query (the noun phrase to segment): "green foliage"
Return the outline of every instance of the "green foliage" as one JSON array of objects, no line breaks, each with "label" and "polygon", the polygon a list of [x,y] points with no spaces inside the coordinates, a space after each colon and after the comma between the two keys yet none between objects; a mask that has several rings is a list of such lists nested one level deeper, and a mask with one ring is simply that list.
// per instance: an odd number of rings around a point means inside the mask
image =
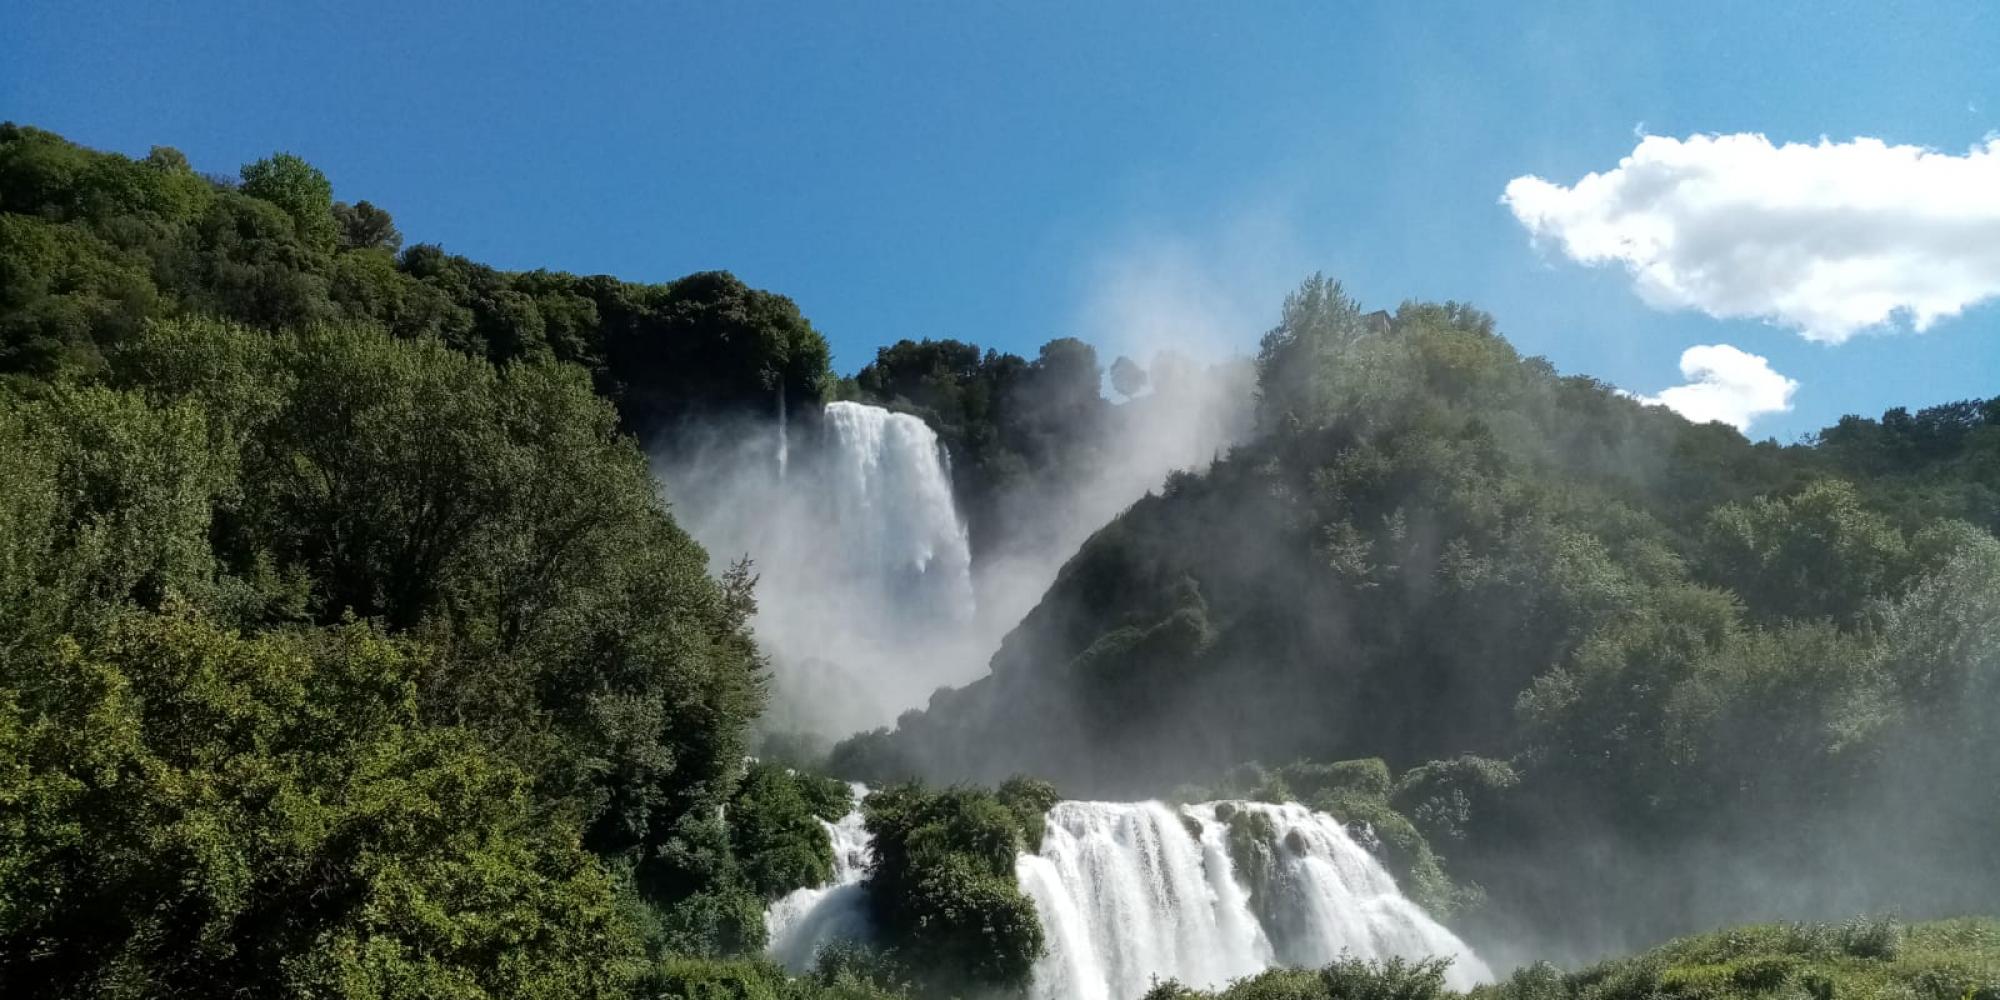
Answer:
[{"label": "green foliage", "polygon": [[643,436],[668,428],[692,410],[691,401],[761,413],[773,412],[781,395],[796,409],[823,398],[829,378],[830,349],[789,298],[750,288],[724,271],[690,275],[664,286],[622,288],[599,297],[596,304],[603,326],[602,347],[605,364],[619,382],[616,393],[625,422]]},{"label": "green foliage", "polygon": [[892,953],[870,949],[851,942],[832,942],[820,951],[809,974],[804,980],[808,990],[819,989],[825,996],[852,1000],[884,1000],[914,994],[914,987],[901,961]]},{"label": "green foliage", "polygon": [[333,203],[332,212],[338,226],[340,246],[345,250],[378,249],[393,253],[400,249],[403,239],[388,213],[365,199],[352,205],[342,202]]},{"label": "green foliage", "polygon": [[1471,995],[1487,1000],[1617,1000],[1633,997],[1668,995],[1713,1000],[1746,1000],[1763,997],[1907,996],[1933,1000],[1961,1000],[2000,995],[2000,982],[1992,973],[2000,953],[2000,927],[1989,920],[1952,920],[1904,927],[1891,919],[1860,919],[1841,924],[1772,924],[1743,927],[1677,940],[1648,953],[1565,975],[1544,964],[1517,971],[1511,980],[1477,990]]},{"label": "green foliage", "polygon": [[1390,800],[1428,839],[1445,843],[1463,843],[1473,839],[1481,824],[1496,809],[1505,794],[1519,784],[1520,775],[1508,762],[1466,754],[1450,759],[1430,762],[1405,772],[1397,782]]},{"label": "green foliage", "polygon": [[1376,758],[1327,764],[1296,763],[1280,770],[1277,775],[1296,800],[1352,826],[1364,826],[1379,843],[1385,863],[1401,878],[1406,894],[1435,915],[1446,916],[1480,902],[1481,894],[1477,886],[1458,886],[1446,875],[1442,862],[1422,832],[1389,801],[1393,784],[1386,762]]},{"label": "green foliage", "polygon": [[1907,575],[1907,548],[1904,538],[1884,517],[1866,508],[1854,487],[1835,479],[1813,482],[1794,496],[1724,505],[1710,514],[1703,538],[1703,562],[1712,578],[1731,587],[1749,606],[1768,616],[1798,618],[1825,616],[1850,622],[1873,596],[1894,591]]},{"label": "green foliage", "polygon": [[[644,943],[702,955],[761,947],[763,893],[823,876],[826,839],[816,817],[844,809],[845,787],[812,778],[763,779],[738,795],[749,722],[762,702],[762,665],[746,629],[753,604],[746,571],[710,578],[705,554],[667,518],[642,458],[581,370],[550,362],[506,366],[353,326],[282,335],[194,320],[153,324],[118,347],[98,375],[0,386],[0,822],[0,981],[49,982],[52,996],[289,991],[332,996],[622,996]],[[731,803],[756,820],[733,832],[716,818]]]},{"label": "green foliage", "polygon": [[[926,988],[937,991],[971,989],[1018,989],[1026,985],[1034,961],[1043,952],[1043,930],[1032,904],[1015,883],[1014,863],[1024,844],[1020,818],[993,793],[960,787],[933,792],[911,784],[876,790],[863,804],[875,851],[867,886],[877,926],[889,948],[917,959],[913,973]],[[1041,793],[1025,782],[1014,789],[1016,803]]]},{"label": "green foliage", "polygon": [[45,983],[53,995],[136,996],[274,989],[340,997],[399,995],[598,997],[615,995],[632,971],[636,942],[614,916],[610,881],[571,834],[551,825],[530,794],[530,778],[461,728],[421,724],[415,691],[422,655],[361,625],[242,638],[193,616],[172,614],[124,618],[88,644],[64,639],[42,659],[11,664],[4,687],[6,760],[0,799],[16,806],[0,833],[0,862],[12,875],[0,900],[0,981]]},{"label": "green foliage", "polygon": [[1046,831],[1046,814],[1061,798],[1053,784],[1032,777],[1017,775],[1002,783],[996,791],[996,797],[1012,814],[1021,837],[1023,849],[1031,852],[1039,849]]},{"label": "green foliage", "polygon": [[730,803],[728,819],[732,849],[741,864],[746,883],[768,901],[797,888],[821,885],[832,879],[834,857],[829,839],[821,823],[836,821],[851,807],[851,794],[841,782],[795,772],[774,764],[754,763]]},{"label": "green foliage", "polygon": [[[1372,838],[1385,864],[1397,875],[1406,894],[1440,918],[1481,904],[1484,892],[1476,885],[1454,882],[1426,835],[1390,798],[1408,784],[1425,789],[1455,786],[1443,774],[1463,772],[1467,764],[1440,761],[1412,771],[1400,782],[1393,780],[1386,763],[1378,758],[1326,763],[1300,761],[1272,770],[1250,762],[1231,769],[1218,790],[1204,791],[1202,798],[1218,795],[1267,802],[1297,802],[1330,815]],[[1265,815],[1222,803],[1217,814],[1229,827],[1228,845],[1237,869],[1251,889],[1253,905],[1262,905],[1259,893],[1267,893],[1274,870],[1275,833]],[[1506,764],[1464,758],[1476,767],[1497,768],[1511,776]],[[1265,917],[1275,923],[1281,919],[1274,911]],[[1470,803],[1452,802],[1469,813]]]},{"label": "green foliage", "polygon": [[1145,1000],[1345,1000],[1435,1000],[1454,995],[1443,986],[1447,960],[1408,961],[1396,957],[1380,963],[1344,958],[1318,970],[1275,970],[1238,980],[1216,993],[1193,990],[1171,981],[1156,986],[1145,995]]},{"label": "green foliage", "polygon": [[647,972],[636,994],[640,996],[697,1000],[901,1000],[911,995],[908,986],[896,981],[880,961],[851,949],[831,948],[810,974],[793,978],[767,961],[743,959],[725,960],[671,957]]},{"label": "green foliage", "polygon": [[[1704,1000],[1750,1000],[1754,998],[1913,997],[1922,1000],[1982,1000],[2000,993],[1993,971],[2000,958],[2000,926],[1989,920],[1952,920],[1904,927],[1892,920],[1862,919],[1840,925],[1808,924],[1747,926],[1674,941],[1653,951],[1566,973],[1544,962],[1524,966],[1503,982],[1476,988],[1466,995],[1477,1000],[1645,1000],[1665,996]],[[1456,995],[1443,986],[1444,964],[1439,961],[1374,963],[1345,958],[1321,970],[1278,970],[1242,979],[1217,992],[1202,992],[1171,982],[1157,984],[1145,1000],[1435,1000]]]},{"label": "green foliage", "polygon": [[335,202],[326,176],[297,156],[282,153],[243,167],[240,187],[217,184],[195,174],[179,152],[159,146],[143,161],[84,149],[43,130],[0,124],[0,374],[91,370],[148,320],[207,314],[268,330],[339,321],[376,323],[400,338],[435,337],[455,350],[499,362],[521,359],[574,361],[591,369],[597,389],[616,398],[627,429],[650,434],[689,414],[725,410],[768,412],[780,392],[796,407],[821,398],[830,383],[828,347],[787,298],[752,289],[721,272],[695,275],[665,286],[538,271],[508,274],[423,244],[406,249],[389,213],[368,201]]},{"label": "green foliage", "polygon": [[309,248],[323,252],[331,250],[340,227],[336,221],[331,184],[324,174],[299,157],[289,153],[278,153],[273,156],[244,166],[241,171],[241,192],[275,205],[291,218],[300,241]]},{"label": "green foliage", "polygon": [[[2000,888],[1969,850],[2000,815],[1981,764],[2000,752],[1991,713],[2000,609],[1991,603],[2000,408],[1975,402],[1843,424],[1800,447],[1750,442],[1724,426],[1699,425],[1516,353],[1483,312],[1447,302],[1366,315],[1335,282],[1315,276],[1291,297],[1258,355],[1259,434],[1201,474],[1180,474],[1095,533],[995,655],[989,675],[832,752],[833,765],[863,773],[985,782],[1028,771],[1090,798],[1152,797],[1244,761],[1380,759],[1405,779],[1284,767],[1218,783],[1241,795],[1297,798],[1374,828],[1407,889],[1433,907],[1467,906],[1484,885],[1498,925],[1537,925],[1593,948],[1599,934],[1654,934],[1766,910],[1752,871],[1801,883],[1850,885],[1858,898],[1974,909]],[[912,384],[972,385],[967,352]],[[1666,899],[1636,915],[1616,899]]]},{"label": "green foliage", "polygon": [[787,978],[781,970],[762,962],[747,960],[721,961],[674,957],[663,962],[648,975],[646,992],[654,996],[680,998],[688,1000],[784,1000],[791,995],[787,987]]},{"label": "green foliage", "polygon": [[1146,390],[1150,378],[1146,371],[1128,357],[1119,356],[1109,370],[1109,379],[1115,391],[1128,398],[1137,396]]}]

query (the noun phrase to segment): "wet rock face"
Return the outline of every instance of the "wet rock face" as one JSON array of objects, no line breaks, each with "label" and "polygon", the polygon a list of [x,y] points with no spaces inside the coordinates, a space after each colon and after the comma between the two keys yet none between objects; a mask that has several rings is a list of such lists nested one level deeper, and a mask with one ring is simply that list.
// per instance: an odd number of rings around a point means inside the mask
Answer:
[{"label": "wet rock face", "polygon": [[1296,855],[1302,856],[1309,853],[1308,844],[1300,831],[1292,830],[1285,835],[1283,842],[1286,848]]},{"label": "wet rock face", "polygon": [[1180,816],[1182,824],[1191,838],[1199,842],[1203,833],[1202,823],[1196,818],[1184,813]]}]

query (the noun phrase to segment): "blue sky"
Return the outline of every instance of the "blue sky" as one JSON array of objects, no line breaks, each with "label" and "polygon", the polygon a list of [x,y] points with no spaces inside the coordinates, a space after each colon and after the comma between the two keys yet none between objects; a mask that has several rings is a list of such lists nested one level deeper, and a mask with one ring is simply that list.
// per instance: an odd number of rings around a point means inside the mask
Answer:
[{"label": "blue sky", "polygon": [[1763,133],[1776,143],[1865,136],[1962,155],[2000,126],[2000,7],[1990,3],[1352,4],[671,4],[69,3],[17,0],[0,12],[0,115],[128,154],[173,144],[204,170],[224,172],[278,149],[302,154],[333,178],[337,196],[388,207],[406,235],[509,269],[541,266],[652,281],[717,267],[793,297],[831,341],[843,373],[898,337],[956,337],[1027,354],[1051,336],[1082,335],[1118,353],[1189,339],[1212,351],[1253,349],[1288,286],[1322,269],[1369,305],[1449,297],[1483,306],[1522,350],[1645,394],[1679,383],[1681,352],[1696,345],[1731,344],[1799,383],[1788,410],[1758,417],[1751,432],[1787,440],[1844,414],[2000,393],[2000,309],[1989,301],[1920,333],[1866,333],[1829,345],[1769,321],[1649,307],[1622,266],[1585,267],[1530,233],[1500,199],[1510,180],[1530,173],[1564,186],[1633,154],[1638,134]]}]

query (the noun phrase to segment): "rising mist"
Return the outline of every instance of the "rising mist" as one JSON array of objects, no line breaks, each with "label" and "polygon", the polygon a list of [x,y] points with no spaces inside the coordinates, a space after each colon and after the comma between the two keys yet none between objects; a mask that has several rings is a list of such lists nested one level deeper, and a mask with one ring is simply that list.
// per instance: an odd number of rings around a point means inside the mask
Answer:
[{"label": "rising mist", "polygon": [[[763,723],[767,733],[805,733],[823,742],[892,722],[941,687],[964,684],[982,675],[1000,640],[1042,596],[1063,564],[1088,535],[1177,470],[1202,470],[1247,431],[1252,408],[1247,364],[1237,362],[1206,365],[1163,351],[1124,384],[1131,394],[1116,404],[1100,397],[1086,419],[1059,427],[1070,453],[1081,457],[1050,475],[1025,478],[980,498],[988,517],[975,555],[952,466],[959,461],[920,417],[892,409],[908,401],[841,401],[768,416],[690,421],[652,441],[653,463],[677,516],[708,549],[718,570],[747,557],[758,577],[755,630],[772,666],[772,706]],[[1045,403],[1026,385],[1008,397],[1016,412],[1037,413]]]}]

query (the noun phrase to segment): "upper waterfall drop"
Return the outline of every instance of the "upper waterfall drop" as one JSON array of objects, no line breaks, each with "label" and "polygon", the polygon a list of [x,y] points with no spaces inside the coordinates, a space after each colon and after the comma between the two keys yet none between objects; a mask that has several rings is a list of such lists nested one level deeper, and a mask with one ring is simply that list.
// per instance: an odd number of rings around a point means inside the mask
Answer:
[{"label": "upper waterfall drop", "polygon": [[838,401],[825,406],[830,504],[854,573],[883,583],[890,599],[928,601],[932,610],[957,621],[970,618],[974,610],[970,552],[966,528],[956,509],[946,455],[934,432],[920,418],[861,403]]},{"label": "upper waterfall drop", "polygon": [[790,445],[789,437],[790,433],[788,406],[782,385],[776,391],[776,403],[777,427],[775,453],[779,480],[781,483],[788,477]]},{"label": "upper waterfall drop", "polygon": [[754,631],[773,668],[770,727],[834,738],[886,724],[942,685],[967,683],[982,671],[997,639],[971,626],[978,620],[968,530],[956,506],[947,455],[936,434],[918,417],[858,402],[836,402],[807,409],[793,407],[779,394],[768,417],[693,429],[681,440],[663,444],[655,455],[663,490],[677,517],[708,552],[718,574],[747,556],[757,579]]}]

